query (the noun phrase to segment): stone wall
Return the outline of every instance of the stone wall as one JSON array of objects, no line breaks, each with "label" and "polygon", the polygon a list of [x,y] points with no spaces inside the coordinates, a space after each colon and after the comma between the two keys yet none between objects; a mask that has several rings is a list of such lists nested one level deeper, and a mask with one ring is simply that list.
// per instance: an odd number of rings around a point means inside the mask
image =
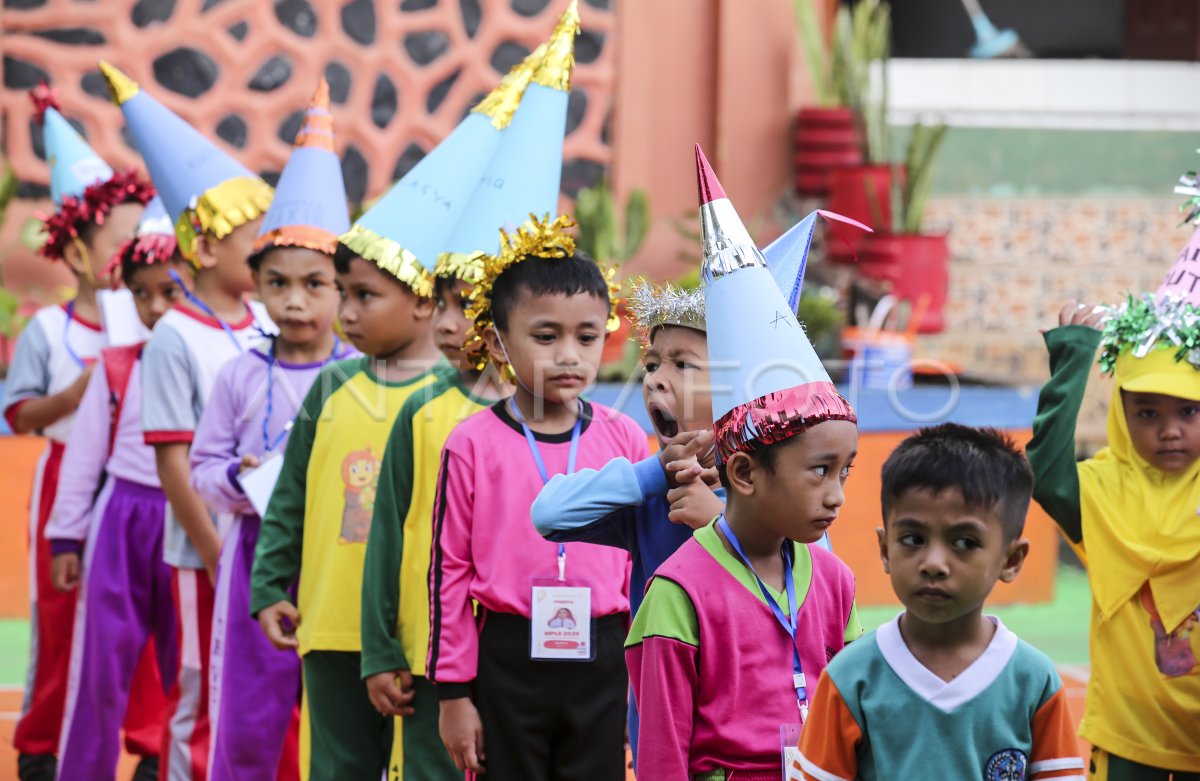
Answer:
[{"label": "stone wall", "polygon": [[[1041,384],[1048,375],[1046,355],[1039,330],[1054,325],[1063,302],[1071,298],[1091,302],[1117,302],[1130,292],[1153,291],[1188,236],[1187,228],[1178,227],[1178,198],[1067,198],[1011,199],[956,197],[931,200],[927,225],[931,231],[949,231],[952,259],[945,333],[921,337],[917,353],[960,365],[973,375],[1004,383]],[[1112,385],[1095,372],[1078,428],[1081,449],[1090,453],[1103,443],[1105,413]]]}]

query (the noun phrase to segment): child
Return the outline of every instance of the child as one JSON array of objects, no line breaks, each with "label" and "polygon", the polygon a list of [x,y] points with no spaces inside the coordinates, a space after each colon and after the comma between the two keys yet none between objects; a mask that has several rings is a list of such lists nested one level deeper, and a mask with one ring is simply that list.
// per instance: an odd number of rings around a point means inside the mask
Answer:
[{"label": "child", "polygon": [[800,744],[801,758],[789,770],[807,781],[908,778],[999,779],[1079,779],[1082,770],[1065,691],[1051,661],[981,610],[996,581],[1011,582],[1017,577],[1030,546],[1021,537],[1033,480],[1028,464],[1009,439],[995,430],[945,424],[911,435],[887,458],[882,473],[883,528],[878,531],[881,559],[905,612],[834,657],[821,677]]},{"label": "child", "polygon": [[848,568],[817,543],[837,516],[844,499],[843,487],[858,447],[855,413],[833,386],[755,246],[697,146],[704,249],[701,275],[705,287],[714,433],[727,507],[716,523],[699,529],[654,575],[626,642],[626,655],[640,719],[638,770],[645,778],[682,781],[693,778],[779,779],[782,765],[780,727],[801,722],[807,709],[807,686],[845,642],[861,634],[854,603],[854,581]]},{"label": "child", "polygon": [[[648,451],[644,434],[632,421],[616,412],[581,400],[579,395],[594,380],[611,311],[610,289],[595,262],[574,250],[574,240],[562,231],[572,223],[566,217],[550,222],[534,219],[506,239],[497,258],[489,258],[471,301],[475,335],[482,335],[490,360],[509,369],[516,380],[515,396],[465,420],[453,431],[444,448],[434,515],[433,563],[430,568],[431,628],[427,675],[438,684],[441,737],[458,768],[500,779],[625,778],[623,751],[626,680],[619,655],[628,613],[626,552],[588,544],[554,545],[539,538],[529,521],[529,506],[552,474],[599,467],[617,455],[640,461]],[[591,619],[564,638],[544,629],[550,614],[560,606]]]},{"label": "child", "polygon": [[175,590],[180,626],[180,667],[170,708],[172,715],[163,756],[164,776],[189,772],[193,781],[206,779],[209,749],[208,672],[214,581],[220,543],[216,521],[190,483],[189,448],[218,371],[228,361],[243,353],[274,326],[259,305],[248,305],[243,298],[254,289],[247,262],[260,221],[271,200],[272,189],[110,65],[101,62],[101,68],[173,221],[180,254],[194,267],[190,283],[179,280],[187,300],[164,315],[144,349],[142,367],[144,439],[155,448],[157,472],[169,503],[163,557],[175,569]]},{"label": "child", "polygon": [[[1198,299],[1191,291],[1200,239],[1195,233],[1155,295],[1131,300],[1113,312],[1100,335],[1100,311],[1089,305],[1069,304],[1060,314],[1059,327],[1045,333],[1052,375],[1042,391],[1029,456],[1035,475],[1034,496],[1057,523],[1087,568],[1093,601],[1090,637],[1091,667],[1081,735],[1093,746],[1088,778],[1105,781],[1200,777],[1200,620],[1199,444],[1200,374],[1193,346]],[[1108,446],[1086,462],[1075,463],[1074,426],[1098,344],[1102,347],[1101,364],[1115,379],[1108,415]]]},{"label": "child", "polygon": [[51,582],[51,549],[44,533],[57,490],[59,470],[75,410],[83,396],[91,374],[91,365],[105,342],[99,323],[96,290],[103,286],[107,262],[136,229],[143,207],[154,191],[131,170],[115,173],[86,143],[56,109],[53,92],[44,85],[32,93],[38,120],[42,122],[55,212],[44,220],[47,239],[39,252],[49,260],[62,260],[76,277],[76,294],[66,305],[41,308],[23,330],[7,376],[3,409],[6,422],[16,434],[39,432],[48,439],[48,447],[39,462],[30,509],[30,562],[33,626],[32,651],[22,712],[13,735],[21,779],[45,778],[54,774],[66,688],[75,596],[55,590]]},{"label": "child", "polygon": [[223,539],[214,606],[209,684],[209,708],[211,723],[210,780],[298,778],[297,746],[300,663],[295,654],[275,650],[249,612],[249,580],[261,522],[238,480],[241,474],[282,453],[294,416],[321,368],[329,361],[347,358],[352,352],[331,330],[339,301],[332,258],[339,237],[349,226],[341,169],[336,155],[326,82],[320,81],[248,262],[255,275],[259,297],[280,334],[227,362],[217,376],[209,402],[200,419],[190,456],[193,487],[211,509],[236,517]]},{"label": "child", "polygon": [[[143,343],[103,349],[84,397],[65,452],[62,483],[46,533],[54,555],[52,571],[55,588],[65,592],[80,587],[58,766],[58,778],[113,777],[120,751],[118,734],[127,710],[154,710],[142,741],[126,720],[126,743],[131,752],[142,756],[135,779],[156,779],[167,692],[173,684],[177,666],[176,621],[171,596],[171,571],[162,560],[163,524],[166,500],[159,485],[152,448],[143,441],[141,421],[140,355]],[[183,296],[169,274],[175,250],[174,230],[160,198],[153,199],[145,211],[135,237],[114,256],[105,272],[118,277],[131,292],[141,323],[149,330]],[[148,692],[135,684],[135,670],[160,690],[141,703],[130,696]],[[148,655],[154,666],[137,667]]]},{"label": "child", "polygon": [[[560,192],[563,139],[568,99],[564,75],[569,78],[578,17],[572,4],[562,17],[549,42],[537,48],[520,67],[529,70],[529,83],[459,222],[449,234],[435,270],[435,339],[453,368],[418,398],[410,398],[398,417],[385,451],[363,582],[363,677],[374,705],[381,713],[398,715],[411,698],[412,713],[398,723],[402,731],[394,738],[403,748],[403,778],[418,781],[462,778],[438,736],[439,706],[434,686],[425,676],[430,624],[428,579],[430,564],[433,511],[442,447],[458,422],[510,394],[510,388],[480,356],[466,354],[463,349],[471,323],[466,316],[469,295],[483,275],[485,258],[498,250],[501,227],[522,221],[530,213],[544,213],[556,208]],[[548,85],[542,75],[550,71],[556,76]]]},{"label": "child", "polygon": [[429,606],[428,579],[436,478],[443,444],[457,423],[509,394],[509,388],[490,370],[478,371],[462,350],[470,322],[465,316],[466,298],[483,267],[481,263],[461,267],[464,279],[440,268],[435,284],[434,334],[438,347],[456,370],[442,375],[422,393],[410,397],[398,413],[384,453],[363,575],[362,644],[361,672],[373,705],[383,714],[400,715],[411,691],[413,714],[402,720],[404,778],[462,778],[438,738],[436,691],[426,677],[425,662],[429,639]]}]

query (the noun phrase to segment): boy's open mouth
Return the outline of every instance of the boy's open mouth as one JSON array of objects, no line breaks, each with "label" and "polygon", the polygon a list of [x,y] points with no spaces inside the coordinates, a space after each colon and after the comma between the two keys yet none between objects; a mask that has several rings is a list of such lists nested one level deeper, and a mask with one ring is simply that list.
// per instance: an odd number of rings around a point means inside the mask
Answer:
[{"label": "boy's open mouth", "polygon": [[649,412],[653,426],[659,435],[668,440],[674,438],[679,432],[679,424],[669,411],[663,407],[656,404],[650,407]]}]

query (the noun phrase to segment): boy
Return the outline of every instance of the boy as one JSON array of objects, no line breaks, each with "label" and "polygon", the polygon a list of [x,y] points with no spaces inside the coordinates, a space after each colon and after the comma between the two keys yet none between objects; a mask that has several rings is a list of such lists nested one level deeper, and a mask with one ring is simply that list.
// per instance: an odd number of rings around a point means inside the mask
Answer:
[{"label": "boy", "polygon": [[164,315],[144,349],[142,364],[144,440],[154,447],[158,474],[169,503],[163,557],[175,570],[175,586],[180,627],[180,665],[162,759],[165,774],[190,773],[193,781],[206,779],[209,748],[208,683],[214,576],[221,543],[216,521],[190,483],[189,448],[219,368],[247,349],[273,327],[261,306],[247,304],[243,298],[255,288],[245,261],[272,194],[271,188],[109,64],[99,65],[162,197],[175,228],[179,253],[194,267],[190,283],[175,275],[187,300]]},{"label": "boy", "polygon": [[862,633],[854,606],[854,577],[841,561],[817,544],[838,515],[845,498],[844,485],[857,451],[856,414],[831,382],[767,266],[697,146],[696,151],[704,245],[701,275],[705,291],[708,352],[712,375],[712,420],[720,474],[728,505],[715,522],[696,531],[655,573],[626,642],[626,656],[640,720],[638,770],[645,778],[679,781],[695,778],[779,779],[782,766],[780,728],[802,723],[808,707],[808,687],[835,652]]},{"label": "boy", "polygon": [[235,518],[223,537],[214,604],[209,697],[211,720],[210,780],[225,781],[247,778],[293,781],[299,776],[298,749],[300,662],[293,652],[281,652],[270,644],[249,610],[249,581],[261,521],[238,479],[244,472],[282,454],[293,419],[323,365],[354,353],[332,330],[339,302],[332,257],[339,237],[349,226],[343,181],[335,147],[327,84],[320,80],[248,262],[254,274],[258,296],[280,333],[226,363],[216,378],[210,401],[200,420],[191,452],[192,485],[212,510]]},{"label": "boy", "polygon": [[906,611],[837,655],[822,674],[800,744],[801,757],[789,770],[807,781],[908,778],[985,779],[1080,779],[1082,770],[1065,691],[1051,661],[981,610],[996,581],[1011,582],[1017,577],[1030,546],[1021,536],[1034,478],[1027,463],[1010,439],[993,430],[945,424],[911,435],[887,458],[882,475],[883,528],[878,530],[881,560]]},{"label": "boy", "polygon": [[399,412],[384,454],[363,576],[362,675],[373,705],[382,713],[400,716],[407,692],[413,692],[411,706],[415,712],[402,721],[404,779],[451,779],[461,776],[442,746],[437,731],[438,706],[434,687],[425,676],[425,657],[429,639],[428,573],[437,472],[443,444],[457,423],[509,394],[510,390],[489,368],[480,373],[462,350],[470,321],[465,317],[466,300],[477,273],[462,279],[444,272],[435,279],[434,333],[438,348],[456,370],[439,376],[424,393],[409,398]]},{"label": "boy", "polygon": [[[141,756],[134,779],[148,781],[157,778],[168,691],[172,688],[177,667],[177,625],[171,595],[171,572],[163,560],[163,525],[166,503],[155,468],[153,448],[144,442],[141,424],[140,356],[144,342],[103,349],[83,400],[65,452],[62,484],[46,531],[53,553],[53,585],[64,593],[79,587],[79,602],[72,642],[71,666],[59,753],[58,776],[63,779],[113,777],[120,752],[119,731],[126,713],[146,712],[149,718],[143,730],[134,730],[126,718],[125,744],[130,753]],[[183,296],[170,274],[175,252],[174,230],[159,197],[147,206],[135,236],[114,256],[106,271],[129,289],[146,334]]]},{"label": "boy", "polygon": [[[596,375],[606,329],[612,321],[609,287],[595,262],[574,250],[574,240],[562,231],[572,223],[566,217],[550,222],[534,219],[506,238],[498,257],[487,259],[484,276],[475,289],[470,313],[490,359],[516,379],[514,396],[462,422],[445,443],[434,515],[433,563],[430,568],[431,628],[427,673],[438,685],[441,737],[458,768],[500,779],[547,779],[557,777],[624,778],[623,748],[626,681],[619,658],[628,609],[626,552],[587,544],[555,545],[540,539],[527,519],[532,500],[552,474],[600,466],[617,455],[636,461],[646,456],[645,435],[628,417],[578,398]],[[591,617],[570,633],[543,629],[558,607],[568,607],[576,617]]]},{"label": "boy", "polygon": [[[1042,390],[1028,454],[1035,473],[1035,497],[1056,522],[1087,569],[1092,599],[1090,635],[1091,671],[1080,735],[1092,745],[1088,776],[1095,781],[1190,779],[1200,778],[1200,580],[1200,491],[1200,358],[1194,350],[1199,299],[1194,284],[1200,237],[1195,231],[1155,294],[1129,298],[1119,309],[1069,302],[1059,314],[1059,326],[1044,333],[1052,375]],[[1101,366],[1114,380],[1107,420],[1107,447],[1085,461],[1076,461],[1074,427],[1099,345]]]},{"label": "boy", "polygon": [[[530,82],[458,225],[451,232],[437,263],[435,277],[435,338],[454,369],[436,382],[425,397],[409,399],[397,420],[385,454],[363,585],[363,678],[379,712],[398,714],[404,691],[413,692],[413,713],[404,719],[395,741],[403,745],[403,777],[412,781],[462,778],[438,737],[438,704],[434,687],[424,675],[430,623],[428,582],[434,497],[442,447],[456,424],[511,392],[492,367],[481,365],[463,350],[471,322],[465,317],[470,294],[483,275],[486,256],[498,250],[501,227],[522,221],[528,213],[546,212],[557,206],[561,182],[562,138],[568,100],[562,65],[568,78],[578,19],[573,4],[565,13],[549,42],[537,48],[522,65],[531,71]],[[543,70],[556,72],[558,81],[548,86],[542,83]]]},{"label": "boy", "polygon": [[48,259],[64,261],[76,279],[77,291],[67,305],[41,308],[23,330],[7,377],[3,409],[6,422],[16,434],[39,432],[49,441],[34,478],[29,520],[31,585],[32,651],[22,712],[13,736],[21,779],[47,778],[53,776],[60,734],[75,605],[74,595],[58,592],[51,584],[51,551],[44,532],[56,494],[60,464],[75,412],[91,376],[91,365],[104,344],[95,292],[105,284],[105,267],[122,243],[133,235],[144,206],[154,193],[133,171],[114,173],[57,111],[52,90],[43,85],[32,92],[38,122],[42,122],[55,212],[44,220],[47,239],[39,253]]}]

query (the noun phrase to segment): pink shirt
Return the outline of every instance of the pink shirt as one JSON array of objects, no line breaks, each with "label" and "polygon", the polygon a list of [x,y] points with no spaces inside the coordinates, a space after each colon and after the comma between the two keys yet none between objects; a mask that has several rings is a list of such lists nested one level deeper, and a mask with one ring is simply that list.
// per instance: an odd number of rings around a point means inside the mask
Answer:
[{"label": "pink shirt", "polygon": [[[119,478],[152,487],[160,486],[153,447],[145,444],[141,424],[141,408],[140,359],[134,362],[126,385],[119,419],[114,423],[110,389],[105,363],[106,350],[99,359],[76,413],[64,455],[57,494],[45,535],[49,540],[86,540],[93,501],[102,476],[106,472],[110,478]],[[114,424],[116,431],[111,456],[109,446]]]},{"label": "pink shirt", "polygon": [[[478,658],[478,635],[471,601],[475,600],[482,610],[529,616],[533,579],[557,578],[557,545],[542,538],[531,523],[530,506],[544,485],[520,426],[501,403],[467,418],[454,430],[444,446],[434,513],[433,561],[430,568],[431,624],[428,676],[439,683],[468,683],[476,677]],[[624,550],[585,543],[567,543],[567,582],[590,586],[593,617],[628,612],[628,553]],[[617,456],[639,461],[649,453],[645,434],[631,419],[609,408],[585,403],[585,423],[579,440],[576,469],[598,469]],[[558,435],[535,435],[549,475],[566,473],[571,432]]]}]

